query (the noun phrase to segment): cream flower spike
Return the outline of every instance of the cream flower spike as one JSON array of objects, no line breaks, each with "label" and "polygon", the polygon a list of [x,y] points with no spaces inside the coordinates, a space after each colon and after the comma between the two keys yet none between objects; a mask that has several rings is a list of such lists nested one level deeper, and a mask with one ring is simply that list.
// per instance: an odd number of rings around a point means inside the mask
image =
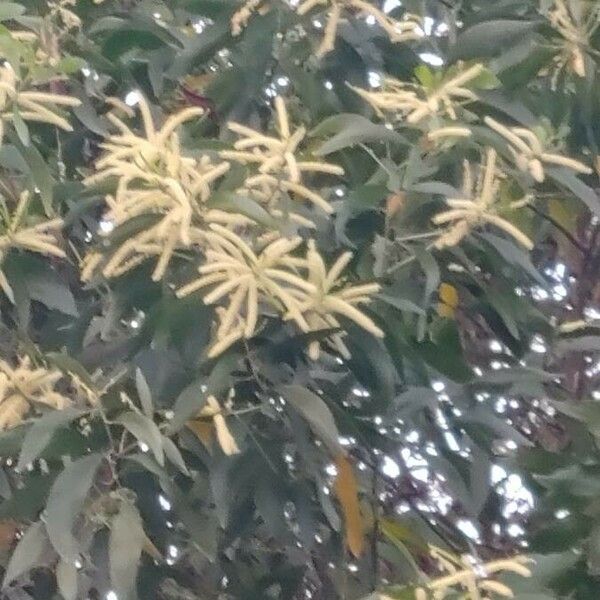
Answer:
[{"label": "cream flower spike", "polygon": [[488,116],[484,118],[484,122],[492,129],[506,139],[517,166],[521,170],[529,173],[536,182],[543,182],[545,178],[544,164],[564,166],[582,174],[592,174],[592,169],[577,160],[557,154],[545,152],[541,141],[533,131],[522,127],[507,127]]},{"label": "cream flower spike", "polygon": [[39,122],[53,125],[66,131],[72,131],[72,127],[66,119],[56,112],[59,107],[71,108],[79,106],[81,103],[79,99],[70,96],[54,94],[38,91],[20,89],[20,82],[15,71],[9,64],[0,65],[0,147],[4,136],[5,123],[14,121],[17,114],[25,122]]},{"label": "cream flower spike", "polygon": [[33,407],[39,405],[61,410],[71,405],[70,399],[55,390],[55,385],[63,376],[60,371],[47,369],[42,367],[33,367],[29,357],[19,358],[18,366],[14,367],[4,360],[0,360],[0,430],[10,429],[21,424]]},{"label": "cream flower spike", "polygon": [[213,395],[209,395],[207,399],[207,404],[202,410],[199,415],[201,417],[209,417],[213,419],[217,440],[224,454],[228,456],[240,453],[240,451],[236,441],[228,427],[221,406],[217,400]]},{"label": "cream flower spike", "polygon": [[[477,565],[467,556],[458,557],[439,548],[431,546],[430,553],[445,574],[428,582],[425,586],[418,587],[415,591],[415,600],[443,600],[448,597],[454,598],[459,593],[462,600],[485,600],[490,598],[492,594],[506,598],[515,598],[514,593],[510,587],[492,578],[502,573],[514,573],[523,577],[530,577],[532,573],[527,565],[534,561],[524,556],[516,556],[511,558],[496,560]],[[381,595],[382,600],[387,600],[388,596]]]},{"label": "cream flower spike", "polygon": [[[85,257],[82,266],[82,280],[87,281],[99,270],[106,278],[119,276],[151,257],[158,258],[151,278],[156,281],[162,279],[175,251],[202,242],[205,222],[217,222],[232,225],[245,225],[249,220],[241,215],[210,209],[206,205],[212,193],[213,184],[230,169],[227,162],[213,163],[207,155],[197,159],[183,155],[176,129],[180,124],[204,114],[203,109],[192,107],[168,117],[161,129],[156,129],[147,100],[140,96],[139,106],[144,127],[145,137],[137,136],[112,110],[107,116],[120,133],[109,137],[103,147],[105,153],[96,164],[97,172],[83,181],[89,186],[110,178],[117,178],[116,194],[105,197],[108,209],[103,218],[115,228],[137,218],[145,217],[152,221],[145,229],[126,240],[105,261],[102,252],[93,251]],[[110,104],[116,109],[126,113],[117,101],[111,100]]]},{"label": "cream flower spike", "polygon": [[279,238],[270,243],[257,254],[239,235],[217,224],[210,224],[210,231],[205,234],[207,248],[205,252],[206,263],[198,269],[201,277],[178,290],[177,295],[183,297],[210,286],[216,286],[202,298],[208,306],[227,298],[227,308],[218,310],[219,323],[215,333],[215,341],[209,352],[209,358],[219,355],[239,339],[253,337],[259,317],[259,302],[267,302],[278,311],[292,314],[302,321],[296,301],[287,288],[291,286],[311,292],[314,288],[288,268],[295,263],[290,255],[301,243],[301,238]]},{"label": "cream flower spike", "polygon": [[465,103],[477,100],[477,95],[465,86],[474,80],[483,72],[484,68],[483,64],[475,64],[440,84],[437,88],[429,90],[418,84],[405,82],[389,77],[384,78],[382,87],[376,90],[367,90],[353,86],[349,86],[373,107],[378,116],[382,118],[389,116],[396,119],[406,119],[407,123],[414,125],[434,116],[445,115],[453,120],[457,119],[457,106]]},{"label": "cream flower spike", "polygon": [[[296,261],[308,270],[307,285],[289,291],[298,301],[301,318],[291,313],[286,314],[286,318],[294,320],[304,333],[326,329],[338,329],[342,327],[337,317],[342,316],[352,321],[376,337],[382,338],[385,334],[371,319],[357,308],[358,305],[369,303],[371,296],[379,291],[380,286],[376,283],[349,285],[344,281],[342,274],[352,258],[352,253],[346,252],[339,257],[328,271],[323,259],[317,250],[314,241],[310,239],[305,261]],[[331,334],[329,341],[342,356],[348,358],[350,354],[342,339],[344,332]],[[320,353],[320,341],[312,341],[309,346],[309,357],[313,360],[317,360]]]},{"label": "cream flower spike", "polygon": [[26,225],[27,211],[31,197],[28,191],[24,191],[21,195],[17,206],[11,215],[4,201],[0,199],[0,287],[12,301],[14,300],[12,290],[1,268],[2,261],[10,249],[20,249],[48,256],[63,258],[66,254],[58,245],[57,241],[58,233],[62,226],[62,219],[47,220],[33,225]]},{"label": "cream flower spike", "polygon": [[[509,235],[519,243],[529,250],[533,248],[533,243],[527,236],[511,223],[498,215],[497,198],[500,185],[500,180],[496,165],[497,156],[495,150],[487,148],[485,165],[481,167],[477,184],[473,185],[470,165],[465,162],[464,169],[463,188],[464,198],[447,199],[449,210],[441,212],[433,217],[432,222],[436,225],[449,225],[449,229],[443,232],[434,244],[438,249],[454,246],[461,242],[473,229],[488,224],[500,229]],[[522,204],[518,202],[515,206]]]},{"label": "cream flower spike", "polygon": [[569,2],[565,0],[555,0],[552,9],[546,14],[552,28],[565,40],[560,47],[560,55],[557,60],[559,72],[563,67],[569,67],[578,77],[586,77],[585,53],[590,50],[590,39],[600,25],[600,6],[593,2],[588,3],[575,1],[573,5],[578,7],[577,11],[572,10]]},{"label": "cream flower spike", "polygon": [[307,201],[329,214],[333,210],[327,201],[320,195],[307,187],[303,181],[303,174],[327,174],[341,176],[345,173],[341,167],[321,160],[307,161],[298,158],[299,147],[306,135],[306,130],[303,126],[292,131],[287,109],[283,98],[279,96],[274,99],[278,137],[269,136],[236,122],[228,122],[228,128],[241,137],[234,145],[234,151],[221,151],[220,158],[258,167],[258,174],[247,178],[240,192],[249,192],[268,205],[271,210],[277,212],[277,192],[287,192],[303,201]]},{"label": "cream flower spike", "polygon": [[231,34],[235,37],[240,35],[247,26],[250,19],[256,12],[261,12],[269,5],[263,0],[246,0],[242,7],[235,12],[231,18],[230,24],[231,26]]},{"label": "cream flower spike", "polygon": [[418,39],[422,37],[421,20],[413,15],[409,15],[405,20],[399,21],[390,17],[367,0],[302,0],[297,8],[298,15],[305,15],[313,9],[324,7],[327,11],[327,21],[325,26],[324,35],[316,54],[320,58],[335,49],[335,42],[338,28],[345,12],[358,13],[372,17],[387,34],[391,42],[396,43]]}]

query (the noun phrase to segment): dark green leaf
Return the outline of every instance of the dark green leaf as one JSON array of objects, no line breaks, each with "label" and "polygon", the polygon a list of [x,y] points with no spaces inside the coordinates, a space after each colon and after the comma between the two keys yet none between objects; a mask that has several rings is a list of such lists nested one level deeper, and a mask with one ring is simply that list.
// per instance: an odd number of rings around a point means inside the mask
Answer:
[{"label": "dark green leaf", "polygon": [[74,525],[81,512],[87,496],[103,457],[99,454],[93,454],[69,463],[53,483],[48,499],[46,510],[46,527],[50,541],[63,560],[73,564],[79,557],[79,544],[73,533]]},{"label": "dark green leaf", "polygon": [[62,410],[49,412],[38,419],[36,419],[24,438],[17,466],[21,470],[40,456],[57,431],[85,413],[86,411],[74,408],[67,408]]},{"label": "dark green leaf", "polygon": [[145,539],[145,535],[140,514],[134,505],[124,500],[121,504],[119,512],[112,521],[109,547],[110,575],[112,584],[119,599],[128,600],[133,600],[137,597],[135,593],[135,588],[138,567],[140,560]]},{"label": "dark green leaf", "polygon": [[336,456],[345,452],[339,442],[339,434],[332,414],[326,403],[318,396],[309,390],[296,385],[287,385],[280,388],[281,394],[302,416],[308,423],[315,434],[327,447]]},{"label": "dark green leaf", "polygon": [[13,581],[41,564],[50,550],[50,546],[46,530],[42,522],[36,522],[27,529],[14,550],[5,572],[3,584],[4,589]]}]

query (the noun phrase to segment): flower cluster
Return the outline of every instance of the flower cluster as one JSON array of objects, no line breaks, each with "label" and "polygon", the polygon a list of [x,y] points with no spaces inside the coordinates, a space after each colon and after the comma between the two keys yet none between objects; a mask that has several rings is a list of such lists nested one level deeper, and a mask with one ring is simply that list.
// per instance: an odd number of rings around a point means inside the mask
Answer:
[{"label": "flower cluster", "polygon": [[512,590],[506,585],[492,578],[492,576],[503,573],[514,573],[524,577],[531,577],[531,571],[526,565],[532,561],[528,558],[521,556],[493,561],[484,564],[479,568],[466,556],[457,557],[437,547],[430,547],[430,554],[437,563],[440,569],[447,574],[430,581],[425,588],[419,586],[415,593],[415,600],[427,600],[431,598],[438,600],[454,596],[459,590],[463,593],[462,597],[466,600],[482,600],[493,594],[508,598],[514,597]]},{"label": "flower cluster", "polygon": [[381,118],[390,117],[394,119],[405,119],[408,124],[419,124],[426,120],[436,116],[444,115],[453,120],[457,120],[457,109],[465,103],[477,100],[476,94],[465,85],[474,82],[484,71],[484,65],[476,64],[468,68],[446,77],[436,84],[431,86],[426,86],[415,83],[405,82],[389,77],[384,78],[382,88],[375,90],[368,90],[351,86],[354,91],[367,101]]},{"label": "flower cluster", "polygon": [[265,7],[265,0],[246,0],[242,7],[235,12],[232,17],[230,22],[231,28],[231,32],[233,36],[239,36],[247,25],[254,13],[263,11]]},{"label": "flower cluster", "polygon": [[1,268],[2,263],[8,252],[12,249],[19,249],[49,256],[53,256],[61,258],[66,255],[58,243],[57,235],[63,225],[61,219],[44,220],[38,223],[31,223],[28,212],[31,196],[29,192],[25,191],[21,195],[18,203],[13,213],[9,210],[4,200],[0,198],[0,288],[13,300],[12,290]]},{"label": "flower cluster", "polygon": [[[293,129],[283,99],[275,99],[277,135],[269,136],[237,123],[229,123],[227,128],[241,136],[232,150],[220,152],[221,162],[214,162],[206,155],[196,158],[183,155],[176,129],[181,124],[204,113],[200,108],[188,108],[171,117],[157,131],[147,102],[142,97],[139,104],[145,131],[143,137],[136,135],[113,111],[107,116],[120,131],[103,145],[105,153],[96,164],[97,172],[84,181],[90,186],[111,179],[115,180],[116,192],[105,197],[108,209],[103,218],[114,227],[140,225],[128,239],[110,244],[118,229],[105,241],[109,244],[92,250],[82,262],[82,279],[88,280],[97,273],[109,278],[121,275],[151,257],[157,257],[152,279],[163,279],[176,249],[194,249],[203,257],[198,278],[180,287],[177,293],[180,298],[202,289],[205,304],[216,305],[217,321],[209,357],[216,357],[240,339],[248,339],[256,333],[263,307],[296,324],[303,333],[334,329],[328,340],[339,353],[349,355],[342,338],[340,315],[351,320],[377,336],[384,334],[357,306],[366,303],[378,289],[377,284],[347,285],[342,274],[352,256],[346,252],[327,273],[324,261],[310,240],[305,258],[295,254],[304,242],[299,236],[289,238],[266,228],[237,212],[227,212],[209,207],[214,184],[230,167],[230,160],[258,168],[244,180],[241,191],[261,201],[272,217],[312,226],[311,222],[299,214],[287,212],[281,207],[278,194],[287,194],[296,200],[310,203],[329,213],[332,209],[322,196],[307,186],[303,179],[304,174],[343,175],[341,167],[323,161],[303,160],[298,155],[298,149],[306,134],[304,127]],[[318,358],[320,345],[312,341],[309,351],[311,357]],[[114,109],[124,109],[113,101]]]},{"label": "flower cluster", "polygon": [[56,389],[56,385],[63,375],[60,371],[33,366],[29,357],[19,358],[18,364],[14,367],[6,361],[0,359],[0,430],[10,429],[19,425],[35,406],[44,406],[60,410],[65,408],[71,404],[71,400]]},{"label": "flower cluster", "polygon": [[72,126],[59,111],[60,107],[70,108],[80,106],[80,101],[76,98],[66,95],[61,95],[26,89],[18,74],[9,63],[5,62],[0,68],[0,146],[4,137],[5,122],[15,123],[24,121],[48,123],[66,131],[72,131]]},{"label": "flower cluster", "polygon": [[566,67],[580,77],[585,77],[586,73],[585,55],[591,50],[590,41],[591,37],[600,25],[600,6],[596,3],[577,2],[577,10],[565,0],[555,0],[552,8],[547,14],[550,24],[563,40],[558,44],[559,54],[555,60],[558,72]]},{"label": "flower cluster", "polygon": [[[498,193],[501,185],[501,178],[497,168],[497,152],[489,147],[486,152],[485,165],[479,169],[479,175],[476,182],[473,181],[472,169],[468,162],[464,163],[463,189],[464,197],[447,199],[449,210],[436,214],[432,220],[435,225],[450,225],[435,242],[435,247],[440,248],[454,246],[461,242],[474,228],[487,224],[492,225],[502,230],[528,249],[533,247],[532,241],[522,232],[509,221],[499,215]],[[516,208],[521,206],[526,200],[514,203],[508,208]]]},{"label": "flower cluster", "polygon": [[286,106],[282,98],[277,96],[274,102],[276,111],[277,131],[275,136],[267,135],[235,122],[228,123],[228,128],[241,137],[234,144],[234,150],[220,152],[221,158],[257,167],[257,173],[247,178],[239,192],[250,196],[265,205],[272,215],[278,218],[289,216],[292,220],[303,226],[313,226],[311,221],[294,211],[288,211],[281,207],[283,196],[302,202],[308,202],[329,214],[333,211],[329,204],[321,195],[305,185],[302,177],[306,174],[326,174],[340,176],[344,174],[342,167],[319,160],[302,160],[298,155],[300,146],[306,135],[306,130],[303,126],[292,131]]},{"label": "flower cluster", "polygon": [[82,269],[82,278],[87,281],[99,270],[106,277],[118,277],[151,257],[157,258],[152,276],[154,280],[161,280],[173,255],[179,249],[201,243],[204,222],[245,223],[247,219],[207,208],[213,184],[229,170],[229,162],[214,162],[206,155],[199,159],[183,155],[176,129],[180,124],[205,114],[203,109],[194,107],[183,110],[167,119],[161,129],[156,129],[147,101],[141,96],[139,103],[145,136],[138,136],[113,112],[108,117],[120,132],[110,137],[103,147],[105,154],[96,164],[97,172],[84,181],[88,187],[109,179],[116,179],[116,193],[106,197],[108,209],[103,218],[112,228],[141,222],[141,230],[116,245],[108,256],[104,250],[93,250],[85,257]]},{"label": "flower cluster", "polygon": [[[291,320],[305,333],[328,329],[341,329],[337,314],[350,319],[374,335],[382,338],[383,332],[356,305],[368,302],[380,287],[376,284],[348,285],[340,278],[353,255],[344,253],[328,271],[312,240],[308,241],[308,250],[304,259],[292,254],[303,243],[301,238],[277,238],[256,253],[239,235],[214,223],[206,236],[210,247],[205,252],[206,262],[198,269],[201,277],[180,289],[177,295],[182,296],[215,285],[204,297],[205,304],[213,304],[225,299],[226,307],[218,308],[219,323],[216,333],[216,340],[208,356],[216,356],[239,339],[251,337],[256,331],[260,303],[267,304],[286,320]],[[342,341],[342,334],[336,331],[328,338],[338,352],[347,357],[349,352]],[[320,343],[316,341],[309,346],[309,356],[318,359]]]},{"label": "flower cluster", "polygon": [[304,15],[317,8],[324,8],[327,12],[327,19],[322,40],[317,51],[317,56],[321,57],[332,51],[335,47],[335,42],[339,24],[345,13],[365,15],[372,18],[385,32],[393,43],[397,43],[417,39],[421,36],[420,20],[412,15],[408,15],[406,19],[399,21],[388,16],[381,10],[366,0],[303,0],[297,7],[298,15]]},{"label": "flower cluster", "polygon": [[483,122],[506,139],[509,144],[509,148],[519,169],[530,174],[536,182],[543,182],[545,178],[544,164],[564,166],[582,174],[592,174],[592,169],[578,161],[558,154],[545,151],[538,135],[529,129],[521,127],[507,127],[489,117],[485,117]]}]

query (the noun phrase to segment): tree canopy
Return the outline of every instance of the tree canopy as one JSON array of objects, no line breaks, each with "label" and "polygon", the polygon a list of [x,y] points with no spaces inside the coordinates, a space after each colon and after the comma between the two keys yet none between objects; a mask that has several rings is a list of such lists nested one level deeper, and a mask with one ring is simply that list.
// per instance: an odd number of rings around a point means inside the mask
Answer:
[{"label": "tree canopy", "polygon": [[596,599],[600,583],[600,203],[600,3],[592,0],[23,0],[0,3],[0,560],[4,570],[0,597],[7,600],[293,600]]}]

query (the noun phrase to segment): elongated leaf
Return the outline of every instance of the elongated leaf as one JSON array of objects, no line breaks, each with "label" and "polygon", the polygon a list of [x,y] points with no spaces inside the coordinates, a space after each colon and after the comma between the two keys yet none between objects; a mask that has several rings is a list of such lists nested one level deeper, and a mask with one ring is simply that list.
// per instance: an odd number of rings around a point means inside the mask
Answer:
[{"label": "elongated leaf", "polygon": [[169,437],[163,436],[162,438],[162,442],[165,454],[169,461],[179,469],[184,475],[189,475],[189,471],[181,454],[181,453],[176,445]]},{"label": "elongated leaf", "polygon": [[109,546],[110,575],[112,584],[119,599],[126,600],[136,599],[135,588],[138,567],[146,538],[139,512],[132,503],[122,501],[119,512],[112,522]]},{"label": "elongated leaf", "polygon": [[367,142],[388,142],[398,144],[407,144],[407,139],[382,125],[376,125],[361,115],[349,114],[339,114],[327,119],[311,132],[311,135],[320,135],[324,133],[330,134],[336,132],[317,150],[316,155],[324,156],[354,145]]},{"label": "elongated leaf", "polygon": [[157,425],[149,418],[141,414],[133,412],[127,412],[119,416],[115,421],[123,426],[138,439],[138,441],[147,445],[154,455],[159,465],[164,466],[164,457],[163,438]]},{"label": "elongated leaf", "polygon": [[343,454],[344,452],[339,442],[339,434],[332,414],[326,403],[318,396],[309,390],[296,385],[289,385],[280,387],[281,394],[302,416],[307,422],[317,437],[322,440],[329,450],[337,456]]},{"label": "elongated leaf", "polygon": [[56,568],[57,585],[60,592],[65,600],[76,600],[78,593],[78,583],[77,570],[74,564],[60,560]]},{"label": "elongated leaf", "polygon": [[451,60],[477,58],[494,55],[528,35],[537,28],[540,22],[501,19],[479,23],[469,28],[459,35],[451,51]]},{"label": "elongated leaf", "polygon": [[173,408],[174,416],[170,423],[169,434],[173,434],[182,428],[188,420],[197,415],[204,405],[209,394],[218,395],[231,384],[231,374],[238,364],[240,357],[237,353],[228,353],[219,358],[208,377],[200,377],[183,390],[175,402]]},{"label": "elongated leaf", "polygon": [[25,12],[25,7],[20,4],[12,2],[3,2],[0,5],[0,21],[3,21],[13,19],[21,15]]},{"label": "elongated leaf", "polygon": [[364,525],[360,509],[358,494],[358,487],[351,463],[343,454],[336,458],[337,474],[334,487],[337,498],[343,509],[347,547],[355,557],[359,557],[362,553],[364,549]]},{"label": "elongated leaf", "polygon": [[50,541],[63,560],[73,563],[77,560],[79,553],[79,545],[73,534],[73,527],[81,512],[87,496],[103,457],[99,454],[93,454],[70,463],[56,479],[53,484],[48,498],[46,512],[46,527]]},{"label": "elongated leaf", "polygon": [[137,368],[135,375],[136,387],[142,408],[146,417],[152,418],[154,413],[152,395],[147,382],[140,368]]},{"label": "elongated leaf", "polygon": [[42,558],[46,556],[50,546],[46,530],[42,522],[36,522],[29,527],[20,540],[13,552],[9,563],[6,569],[3,585],[4,588],[13,581],[37,566],[42,562]]},{"label": "elongated leaf", "polygon": [[595,190],[587,185],[570,170],[566,168],[559,168],[553,167],[546,170],[549,177],[553,178],[556,182],[570,191],[586,205],[592,214],[600,217],[600,199]]},{"label": "elongated leaf", "polygon": [[17,466],[19,469],[23,469],[40,455],[50,442],[57,430],[65,426],[86,412],[82,410],[74,408],[68,408],[63,410],[50,412],[35,421],[24,438]]}]

